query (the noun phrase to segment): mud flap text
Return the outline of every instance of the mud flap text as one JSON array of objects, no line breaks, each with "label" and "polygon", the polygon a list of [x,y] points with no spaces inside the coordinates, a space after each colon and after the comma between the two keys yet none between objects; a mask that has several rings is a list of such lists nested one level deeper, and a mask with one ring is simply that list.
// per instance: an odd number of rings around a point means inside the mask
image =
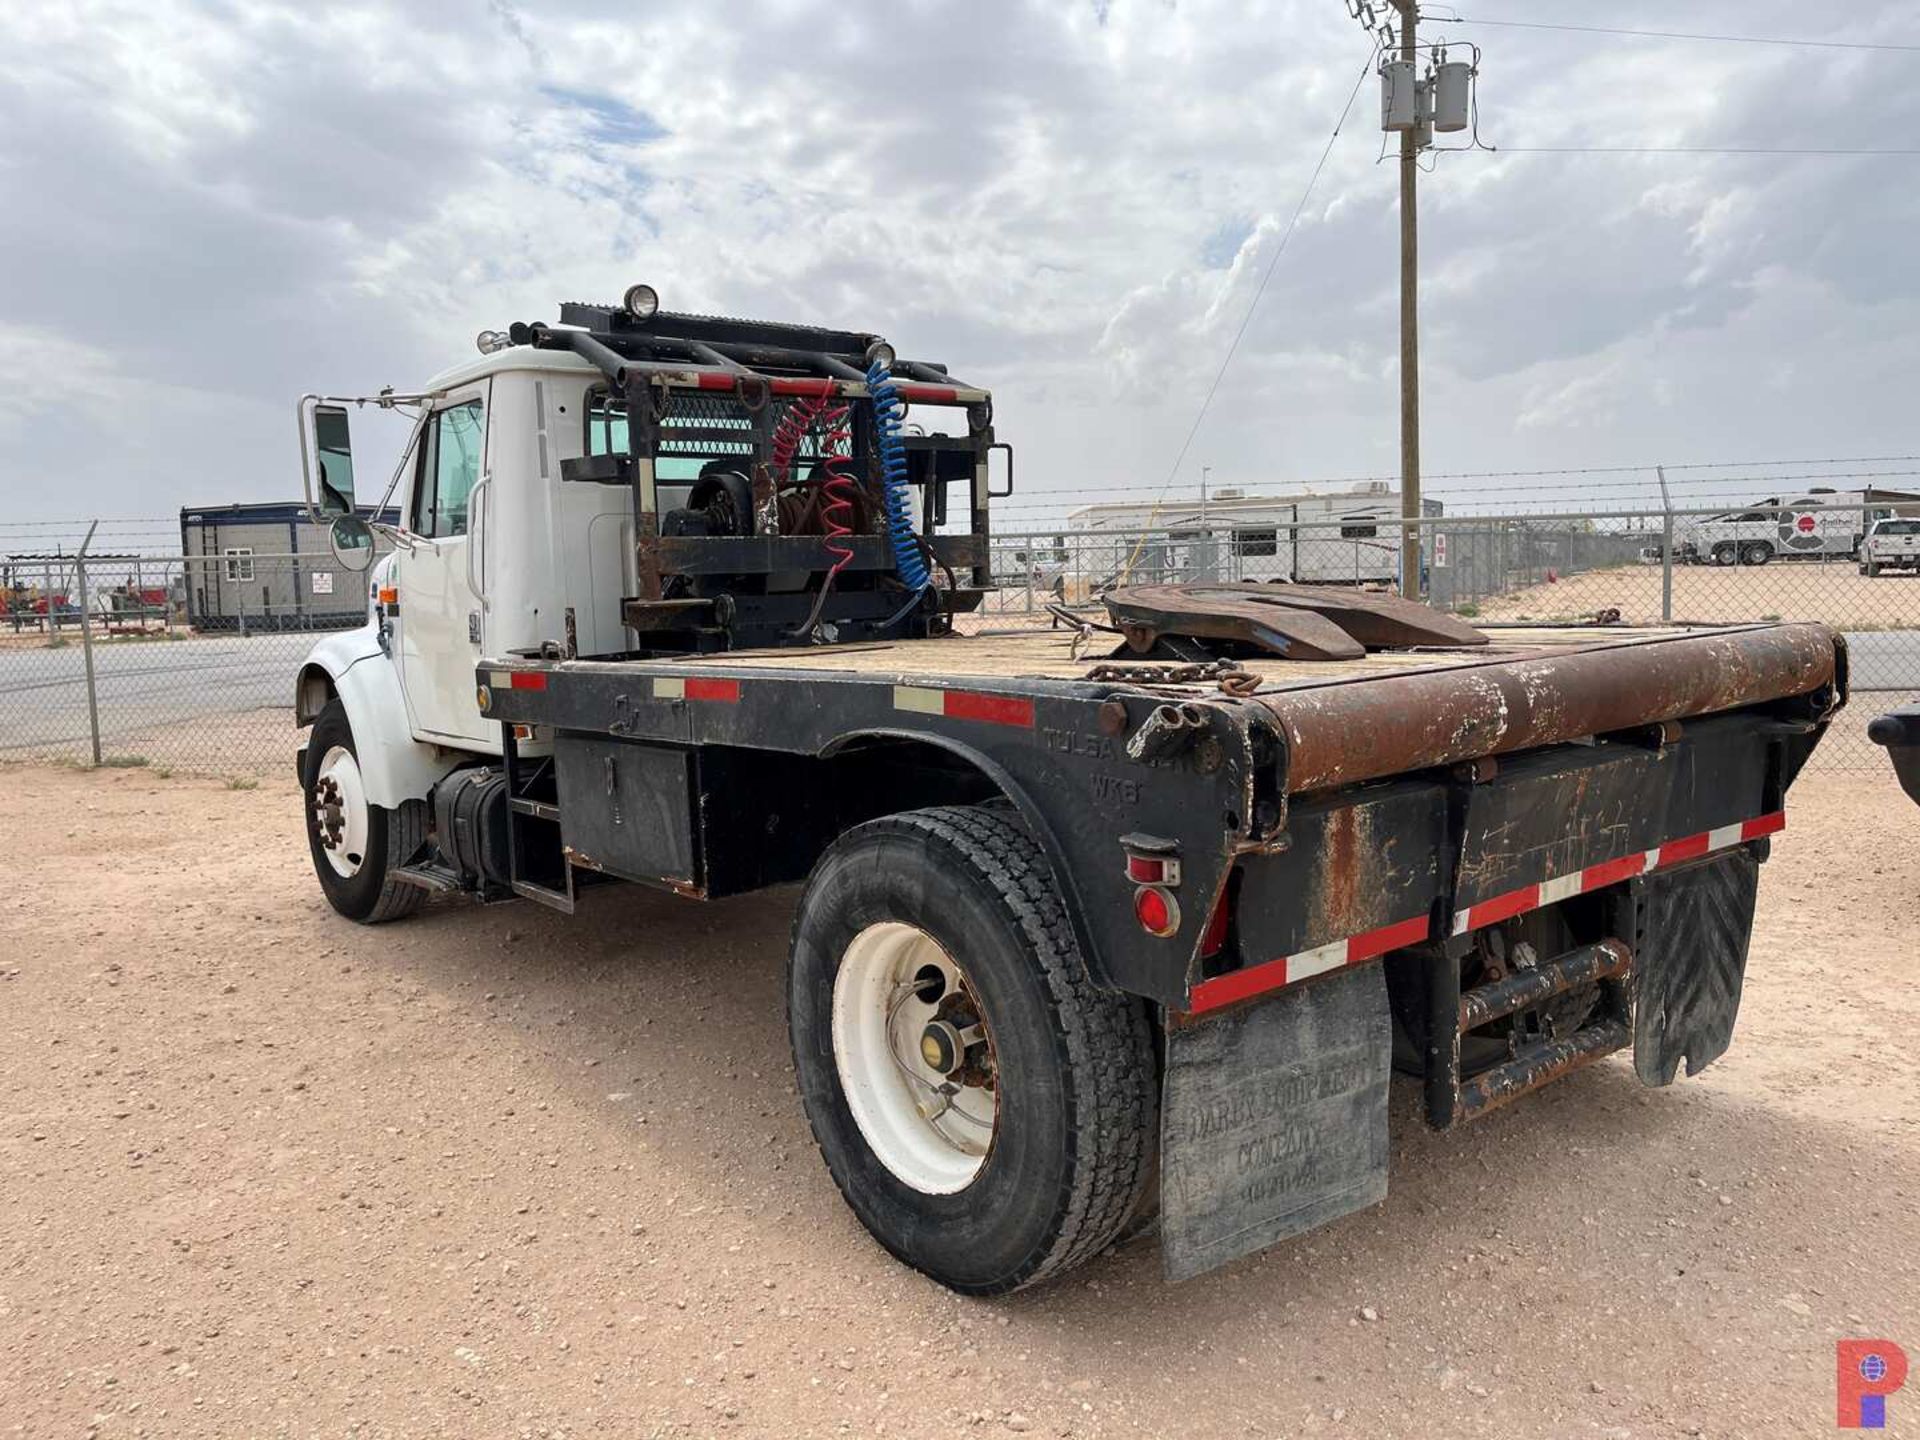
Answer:
[{"label": "mud flap text", "polygon": [[1372,964],[1317,979],[1198,1022],[1170,1026],[1163,1111],[1162,1160],[1163,1258],[1168,1279],[1183,1280],[1382,1200],[1387,1192],[1387,1091],[1390,1067],[1391,1027],[1383,970]]}]

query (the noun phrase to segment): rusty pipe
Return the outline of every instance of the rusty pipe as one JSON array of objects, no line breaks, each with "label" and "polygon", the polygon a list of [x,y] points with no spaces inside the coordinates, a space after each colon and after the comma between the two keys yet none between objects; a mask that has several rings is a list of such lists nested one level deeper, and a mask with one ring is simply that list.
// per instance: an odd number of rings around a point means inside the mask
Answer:
[{"label": "rusty pipe", "polygon": [[1837,681],[1839,636],[1822,624],[1790,624],[1610,644],[1503,660],[1477,659],[1469,663],[1299,688],[1264,690],[1249,703],[1263,705],[1283,729],[1289,753],[1288,792],[1307,792],[1811,693]]},{"label": "rusty pipe", "polygon": [[1612,938],[1571,951],[1528,970],[1519,971],[1500,980],[1468,991],[1460,997],[1459,1030],[1463,1033],[1541,1003],[1586,984],[1620,975],[1632,965],[1632,952],[1626,943]]},{"label": "rusty pipe", "polygon": [[1617,1021],[1604,1021],[1586,1027],[1565,1038],[1540,1044],[1460,1085],[1455,1118],[1461,1120],[1476,1118],[1628,1045],[1630,1037],[1625,1025]]}]

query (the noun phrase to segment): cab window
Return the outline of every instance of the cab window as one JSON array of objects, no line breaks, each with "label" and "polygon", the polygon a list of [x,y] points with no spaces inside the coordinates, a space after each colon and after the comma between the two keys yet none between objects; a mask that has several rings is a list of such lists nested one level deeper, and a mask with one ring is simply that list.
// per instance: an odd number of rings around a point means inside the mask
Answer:
[{"label": "cab window", "polygon": [[624,400],[612,396],[606,389],[597,389],[589,394],[587,412],[587,442],[586,453],[590,456],[628,454],[628,438],[627,415]]},{"label": "cab window", "polygon": [[467,534],[469,497],[480,475],[484,431],[482,403],[476,400],[437,411],[428,427],[420,457],[413,508],[413,531],[427,538],[446,538]]}]

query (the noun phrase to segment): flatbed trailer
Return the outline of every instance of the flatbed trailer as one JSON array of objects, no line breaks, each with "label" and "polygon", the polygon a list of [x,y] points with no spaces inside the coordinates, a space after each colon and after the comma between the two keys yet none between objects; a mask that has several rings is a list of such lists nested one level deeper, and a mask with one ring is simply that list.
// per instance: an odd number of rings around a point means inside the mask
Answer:
[{"label": "flatbed trailer", "polygon": [[[1163,1018],[1165,1089],[1161,1137],[1163,1237],[1172,1274],[1191,1274],[1384,1194],[1384,1078],[1396,1030],[1401,1065],[1423,1077],[1427,1120],[1446,1129],[1622,1048],[1650,1085],[1698,1071],[1727,1048],[1739,999],[1758,867],[1784,820],[1784,796],[1844,693],[1844,647],[1825,626],[1773,625],[1704,632],[1518,629],[1477,648],[1382,652],[1343,662],[1244,661],[1230,667],[1135,664],[1084,657],[1064,631],[670,659],[486,660],[477,673],[485,713],[551,744],[539,759],[508,749],[505,770],[515,892],[569,911],[580,901],[579,877],[619,877],[707,899],[806,878],[835,837],[875,818],[943,805],[1007,804],[1040,845],[1093,984],[1149,1001]],[[1247,1094],[1278,1068],[1296,1082],[1285,1116]],[[1558,1002],[1575,1022],[1515,1028],[1514,1016],[1551,1016]],[[1259,1005],[1321,976],[1347,976],[1275,1005]]]},{"label": "flatbed trailer", "polygon": [[[1395,1068],[1419,1080],[1428,1122],[1444,1130],[1618,1050],[1650,1086],[1699,1070],[1727,1048],[1737,1012],[1759,874],[1793,782],[1847,693],[1844,642],[1818,624],[1659,631],[1472,627],[1398,597],[1297,585],[1120,586],[1052,632],[961,635],[992,583],[989,502],[1012,488],[988,393],[863,333],[664,313],[639,285],[618,306],[564,305],[560,325],[517,324],[414,394],[301,401],[303,461],[334,521],[335,551],[369,575],[367,625],[320,639],[295,680],[305,821],[317,881],[339,915],[368,924],[404,918],[435,891],[592,914],[595,887],[628,880],[699,900],[802,882],[789,949],[786,1008],[799,1094],[831,1177],[881,1245],[957,1291],[996,1294],[1053,1278],[1157,1220],[1167,1272],[1183,1279],[1381,1200],[1387,1190],[1387,1083]],[[407,485],[382,559],[356,505],[347,408],[363,402],[418,415],[390,492]]]}]

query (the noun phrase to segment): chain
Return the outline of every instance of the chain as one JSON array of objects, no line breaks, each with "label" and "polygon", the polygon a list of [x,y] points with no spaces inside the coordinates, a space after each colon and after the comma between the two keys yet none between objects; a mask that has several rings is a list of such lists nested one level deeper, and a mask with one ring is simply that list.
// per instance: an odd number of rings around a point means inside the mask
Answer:
[{"label": "chain", "polygon": [[1151,663],[1108,663],[1094,666],[1085,677],[1088,681],[1148,685],[1182,685],[1216,681],[1221,692],[1236,698],[1244,698],[1256,692],[1262,682],[1259,676],[1245,670],[1239,662],[1228,658],[1210,662],[1179,664]]}]

